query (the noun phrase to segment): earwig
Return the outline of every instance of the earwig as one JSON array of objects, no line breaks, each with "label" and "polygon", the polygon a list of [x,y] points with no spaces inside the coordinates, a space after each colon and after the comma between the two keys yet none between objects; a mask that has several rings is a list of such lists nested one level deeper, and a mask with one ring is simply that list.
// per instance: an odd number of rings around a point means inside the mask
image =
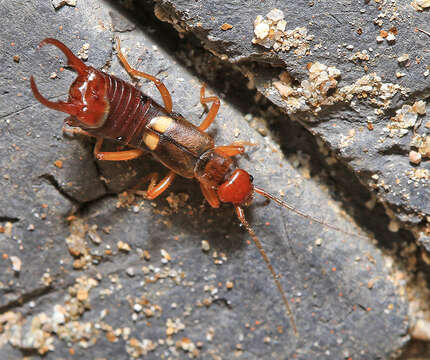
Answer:
[{"label": "earwig", "polygon": [[[52,38],[46,38],[38,46],[52,44],[61,50],[67,58],[69,66],[77,72],[78,76],[70,87],[68,101],[51,102],[41,95],[31,75],[30,81],[32,92],[38,101],[49,108],[69,114],[64,123],[74,128],[71,132],[96,137],[94,155],[98,160],[113,161],[123,161],[136,158],[149,151],[155,158],[169,169],[167,176],[157,183],[158,173],[151,173],[148,177],[150,182],[145,196],[152,200],[162,194],[172,183],[176,175],[191,179],[195,178],[199,183],[204,197],[213,208],[218,208],[221,203],[231,203],[239,220],[248,232],[265,262],[281,295],[294,333],[298,335],[296,324],[289,302],[276,273],[256,234],[246,219],[244,208],[250,205],[255,192],[308,219],[349,235],[354,235],[302,212],[253,184],[253,177],[246,171],[235,166],[231,157],[245,153],[244,145],[233,144],[225,146],[215,146],[214,141],[205,131],[214,121],[220,106],[220,100],[217,96],[206,97],[204,85],[200,92],[201,105],[212,104],[203,122],[198,127],[192,124],[179,114],[172,112],[172,101],[168,90],[160,80],[150,75],[132,68],[121,51],[119,38],[117,41],[117,53],[122,64],[131,77],[143,77],[153,82],[159,90],[165,107],[160,105],[127,82],[85,64],[78,58],[61,42]],[[100,151],[104,139],[112,139],[131,149],[114,152],[104,152]]]}]

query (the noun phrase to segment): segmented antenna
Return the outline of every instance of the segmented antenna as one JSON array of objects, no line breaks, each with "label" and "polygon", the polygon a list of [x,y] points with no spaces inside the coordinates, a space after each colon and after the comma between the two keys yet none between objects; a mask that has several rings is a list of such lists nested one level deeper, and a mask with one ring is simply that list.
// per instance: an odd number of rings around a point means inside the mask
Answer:
[{"label": "segmented antenna", "polygon": [[281,295],[287,311],[287,314],[290,320],[295,335],[298,336],[298,333],[294,317],[289,303],[285,293],[278,278],[278,276],[275,272],[268,257],[255,233],[247,221],[245,217],[244,211],[242,207],[235,205],[235,210],[238,218],[247,230],[264,260],[268,268],[271,273],[277,287]]},{"label": "segmented antenna", "polygon": [[303,217],[320,224],[326,227],[337,231],[350,236],[359,237],[365,239],[369,239],[365,236],[364,236],[346,231],[328,223],[327,223],[320,219],[316,218],[301,211],[297,209],[291,205],[278,198],[262,189],[254,185],[254,191],[270,200],[271,200],[297,214]]}]

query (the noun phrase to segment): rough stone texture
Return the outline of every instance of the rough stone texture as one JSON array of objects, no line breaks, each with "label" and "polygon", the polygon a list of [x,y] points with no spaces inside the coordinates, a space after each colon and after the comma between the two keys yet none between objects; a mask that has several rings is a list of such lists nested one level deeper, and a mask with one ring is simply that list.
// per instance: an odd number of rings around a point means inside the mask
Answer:
[{"label": "rough stone texture", "polygon": [[[326,193],[310,180],[303,178],[283,157],[277,145],[248,127],[243,115],[223,101],[217,120],[210,130],[220,145],[237,140],[247,140],[259,144],[238,161],[240,165],[255,175],[255,183],[278,195],[282,192],[290,204],[358,236],[334,231],[259,199],[246,213],[271,259],[291,302],[300,336],[294,336],[280,296],[258,252],[238,224],[229,205],[213,210],[205,203],[195,182],[178,179],[167,194],[154,201],[118,195],[151,171],[166,171],[147,156],[122,164],[95,162],[91,154],[91,140],[81,138],[71,139],[60,134],[64,115],[45,108],[34,99],[29,88],[29,75],[33,74],[42,93],[52,99],[65,96],[74,74],[58,71],[64,59],[52,45],[35,52],[38,42],[47,36],[62,39],[75,53],[89,42],[88,63],[128,79],[112,52],[112,30],[117,23],[123,45],[131,64],[140,64],[139,68],[161,78],[171,92],[176,110],[195,123],[201,121],[202,108],[199,102],[200,81],[175,62],[149,34],[130,24],[106,4],[95,1],[78,1],[76,7],[64,6],[55,11],[51,5],[34,0],[26,2],[11,1],[0,5],[3,56],[0,61],[0,124],[1,172],[0,225],[5,229],[0,235],[0,349],[3,359],[45,353],[47,359],[75,357],[125,359],[155,347],[145,358],[186,358],[197,347],[201,357],[281,358],[385,358],[398,352],[407,339],[407,304],[399,296],[391,277],[393,270],[391,263],[352,223]],[[142,80],[142,90],[159,100],[155,86]],[[22,262],[21,271],[13,273],[10,256],[18,256]],[[201,240],[207,240],[212,248],[207,254],[201,250]],[[162,248],[172,259],[163,264]],[[233,290],[226,290],[226,281],[234,282]],[[48,79],[53,70],[60,79]],[[231,9],[230,16],[244,17]],[[152,256],[146,261],[144,249]],[[61,168],[53,163],[62,160]]]},{"label": "rough stone texture", "polygon": [[[287,112],[290,117],[302,123],[315,134],[321,137],[357,175],[361,181],[376,192],[379,199],[390,209],[389,214],[412,230],[419,242],[425,232],[429,232],[427,218],[430,214],[430,164],[428,156],[417,166],[409,162],[409,154],[414,134],[425,136],[429,133],[429,111],[424,115],[419,115],[417,121],[421,126],[406,128],[404,136],[394,135],[389,137],[387,128],[395,124],[393,118],[402,107],[420,100],[426,101],[430,93],[429,89],[430,37],[416,29],[428,30],[428,11],[418,11],[408,2],[397,1],[335,2],[330,1],[288,2],[272,0],[266,1],[249,1],[245,7],[242,1],[230,1],[192,2],[185,0],[158,0],[156,14],[161,20],[173,23],[176,29],[182,32],[192,32],[204,42],[205,47],[225,60],[242,65],[242,69],[264,95]],[[259,14],[264,18],[271,10],[276,8],[284,12],[287,30],[304,27],[313,39],[306,42],[309,46],[304,52],[294,47],[287,51],[277,51],[252,42],[254,35],[254,22]],[[291,77],[295,91],[309,76],[308,63],[319,63],[337,68],[340,72],[339,82],[312,107],[308,98],[297,95],[297,100],[303,101],[303,106],[295,108],[291,106],[292,98],[282,97],[274,84],[279,81],[279,75],[286,71]],[[317,106],[341,89],[356,83],[362,77],[374,73],[380,77],[383,84],[396,84],[400,88],[389,96],[386,106],[376,105],[382,100],[380,95],[372,95],[370,89],[361,91],[350,99],[344,99],[327,105]],[[231,25],[231,30],[221,30],[224,23]],[[371,81],[369,85],[378,88],[377,81]]]}]

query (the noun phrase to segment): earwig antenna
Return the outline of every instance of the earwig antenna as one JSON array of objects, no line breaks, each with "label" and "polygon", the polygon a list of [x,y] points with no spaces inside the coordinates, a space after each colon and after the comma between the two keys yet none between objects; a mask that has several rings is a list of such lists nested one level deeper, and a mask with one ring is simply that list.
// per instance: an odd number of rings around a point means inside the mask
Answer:
[{"label": "earwig antenna", "polygon": [[416,28],[416,30],[417,30],[429,36],[430,36],[430,33],[426,31],[419,28]]},{"label": "earwig antenna", "polygon": [[260,188],[254,185],[254,191],[270,200],[271,200],[282,206],[299,215],[310,220],[337,231],[350,236],[359,237],[364,239],[368,239],[367,237],[354,233],[349,232],[341,229],[335,226],[325,222],[319,219],[305,213],[301,211],[289,204],[271,194]]},{"label": "earwig antenna", "polygon": [[242,207],[235,205],[235,210],[238,218],[242,224],[247,230],[264,260],[268,268],[271,273],[277,287],[281,295],[287,311],[287,314],[290,320],[293,329],[296,336],[298,336],[298,333],[295,321],[290,305],[283,289],[277,275],[274,270],[268,257],[255,233],[247,221],[245,217],[244,211]]}]

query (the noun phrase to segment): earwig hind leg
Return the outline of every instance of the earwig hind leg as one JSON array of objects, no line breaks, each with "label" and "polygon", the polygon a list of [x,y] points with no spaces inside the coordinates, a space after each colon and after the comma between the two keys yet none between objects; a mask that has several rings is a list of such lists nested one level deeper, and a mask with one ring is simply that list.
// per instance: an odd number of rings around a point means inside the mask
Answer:
[{"label": "earwig hind leg", "polygon": [[128,62],[125,56],[121,51],[120,40],[117,36],[117,53],[120,60],[126,70],[130,76],[135,77],[142,77],[147,79],[153,82],[156,86],[162,97],[164,104],[164,106],[167,112],[172,112],[172,101],[171,96],[165,85],[157,78],[151,75],[137,70],[131,67]]},{"label": "earwig hind leg", "polygon": [[220,204],[220,202],[217,195],[215,190],[209,187],[202,183],[200,183],[200,187],[203,194],[205,198],[208,202],[213,208],[219,208]]},{"label": "earwig hind leg", "polygon": [[208,106],[205,104],[212,102],[212,105],[205,119],[204,120],[198,127],[201,131],[205,131],[213,122],[214,121],[217,114],[220,106],[220,102],[219,98],[215,96],[205,97],[205,85],[203,85],[200,91],[200,100],[201,104],[205,107]]},{"label": "earwig hind leg", "polygon": [[147,190],[147,192],[146,196],[149,200],[153,200],[154,199],[160,195],[170,186],[174,179],[176,175],[173,171],[169,171],[168,175],[164,178],[157,184],[158,174],[159,173],[151,173],[147,178],[146,176],[144,180],[146,180],[149,176],[150,182],[150,184]]},{"label": "earwig hind leg", "polygon": [[237,155],[242,154],[246,151],[245,150],[244,146],[240,145],[230,145],[226,146],[219,146],[214,148],[215,153],[229,157],[230,157]]},{"label": "earwig hind leg", "polygon": [[134,149],[122,151],[110,152],[101,152],[100,150],[103,143],[103,138],[97,136],[97,141],[94,150],[94,154],[95,158],[99,160],[112,161],[122,161],[131,160],[136,158],[142,155],[144,151],[140,149]]},{"label": "earwig hind leg", "polygon": [[235,141],[229,145],[233,145],[238,146],[238,145],[243,146],[257,146],[257,143],[253,143],[245,140],[237,140],[239,141]]}]

